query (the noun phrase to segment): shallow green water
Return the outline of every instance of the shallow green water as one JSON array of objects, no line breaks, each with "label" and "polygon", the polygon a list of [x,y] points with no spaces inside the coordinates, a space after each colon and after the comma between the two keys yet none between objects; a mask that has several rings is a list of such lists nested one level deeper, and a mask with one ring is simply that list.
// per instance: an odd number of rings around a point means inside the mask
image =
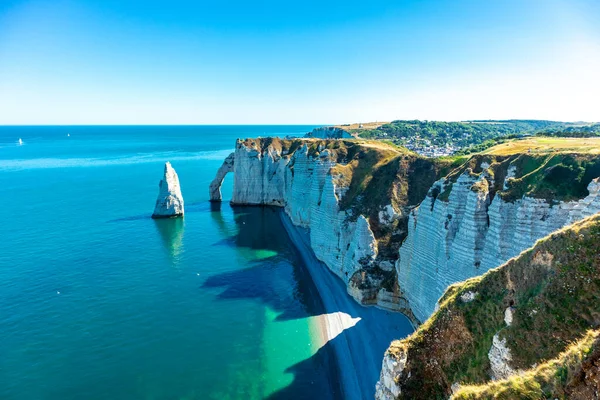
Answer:
[{"label": "shallow green water", "polygon": [[[337,396],[335,365],[328,351],[317,352],[313,317],[324,311],[311,281],[289,241],[274,210],[267,208],[231,208],[226,202],[216,208],[208,203],[207,186],[224,157],[232,150],[236,137],[301,134],[313,127],[218,127],[0,127],[0,186],[2,190],[0,250],[0,399],[204,399],[325,398]],[[150,220],[163,167],[169,159],[179,174],[186,205],[184,220]],[[224,200],[230,197],[231,183],[228,177],[223,188]]]}]

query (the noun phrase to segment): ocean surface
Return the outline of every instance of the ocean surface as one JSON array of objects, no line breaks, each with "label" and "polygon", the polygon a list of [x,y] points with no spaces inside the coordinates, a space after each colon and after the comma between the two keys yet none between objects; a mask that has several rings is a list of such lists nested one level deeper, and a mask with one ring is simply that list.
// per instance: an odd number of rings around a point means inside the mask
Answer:
[{"label": "ocean surface", "polygon": [[[232,176],[228,176],[223,187],[224,203],[210,206],[207,187],[224,158],[232,151],[237,137],[302,135],[314,126],[202,126],[198,127],[0,127],[0,396],[1,400],[140,399],[318,399],[339,398],[335,361],[330,351],[320,351],[315,316],[323,314],[323,306],[309,276],[273,208],[232,208],[227,201],[231,195]],[[185,201],[185,219],[151,220],[165,161],[171,161],[179,176]]]}]

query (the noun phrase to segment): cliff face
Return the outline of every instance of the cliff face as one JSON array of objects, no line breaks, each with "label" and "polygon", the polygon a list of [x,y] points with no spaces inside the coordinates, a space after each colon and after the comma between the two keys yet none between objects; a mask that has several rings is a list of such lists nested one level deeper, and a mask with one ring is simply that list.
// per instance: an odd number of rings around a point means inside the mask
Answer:
[{"label": "cliff face", "polygon": [[234,172],[233,204],[282,206],[294,224],[310,229],[310,244],[317,258],[346,283],[349,293],[362,304],[375,304],[402,312],[425,324],[410,338],[392,344],[384,359],[376,397],[380,399],[405,398],[446,398],[459,390],[458,384],[484,385],[490,379],[511,380],[515,372],[528,371],[535,364],[555,357],[589,328],[598,326],[598,270],[597,247],[600,217],[560,233],[506,263],[502,268],[494,269],[553,231],[600,211],[600,158],[594,145],[589,153],[565,152],[543,149],[536,155],[514,144],[518,151],[504,155],[503,151],[460,159],[427,159],[397,147],[363,141],[302,139],[284,140],[270,138],[238,141],[234,154],[226,160],[210,188],[212,200],[220,200],[220,184],[226,172]]},{"label": "cliff face", "polygon": [[329,171],[336,164],[333,153],[325,148],[318,154],[310,154],[308,144],[304,143],[292,154],[286,157],[285,150],[269,145],[264,152],[240,143],[235,151],[234,188],[232,198],[232,204],[264,204],[284,207],[294,224],[310,229],[311,245],[317,257],[347,283],[352,275],[364,265],[371,265],[376,255],[376,244],[374,236],[365,217],[360,215],[354,222],[349,219],[351,213],[341,210],[339,205],[340,197],[346,188]]},{"label": "cliff face", "polygon": [[[418,321],[425,321],[434,311],[437,301],[449,285],[479,275],[503,263],[534,244],[536,240],[568,224],[594,214],[600,211],[600,183],[597,178],[589,183],[585,197],[564,202],[557,194],[551,198],[537,198],[526,195],[513,200],[516,180],[528,174],[517,166],[521,160],[517,157],[495,158],[475,157],[467,168],[435,183],[422,203],[409,214],[407,238],[401,246],[396,267],[400,287]],[[600,175],[593,164],[583,170],[596,177]],[[542,185],[547,173],[535,183]],[[538,161],[543,165],[543,159]]]},{"label": "cliff face", "polygon": [[[362,304],[378,304],[382,307],[399,310],[405,303],[397,288],[393,267],[399,243],[405,234],[405,223],[410,201],[423,196],[428,188],[444,169],[434,162],[428,163],[415,155],[391,146],[335,140],[316,140],[304,139],[284,140],[268,138],[242,141],[238,140],[234,154],[225,161],[212,184],[210,190],[212,200],[220,200],[220,184],[228,170],[234,173],[234,185],[231,203],[241,205],[267,205],[283,207],[294,224],[310,229],[311,246],[316,256],[347,284],[349,293]],[[426,166],[426,173],[418,184],[412,184],[407,177],[416,164]],[[395,244],[396,251],[380,255],[380,248],[387,249]]]},{"label": "cliff face", "polygon": [[534,154],[520,152],[506,155],[476,155],[466,160],[426,159],[404,150],[383,144],[363,141],[301,139],[285,140],[266,138],[236,142],[236,151],[225,160],[210,188],[211,200],[220,200],[220,184],[227,172],[235,173],[232,203],[282,206],[294,223],[310,229],[312,246],[316,256],[347,284],[349,293],[360,302],[403,311],[422,323],[433,313],[437,301],[449,285],[481,274],[513,257],[542,237],[570,223],[600,211],[600,183],[593,179],[600,176],[600,162],[596,155],[544,153]]},{"label": "cliff face", "polygon": [[336,163],[336,155],[321,144],[321,151],[308,150],[311,143],[297,143],[296,149],[290,153],[290,149],[273,143],[261,149],[248,143],[238,142],[235,153],[234,184],[232,204],[254,204],[282,206],[294,224],[310,229],[311,246],[317,258],[325,263],[331,270],[348,284],[352,276],[363,267],[372,267],[377,254],[376,241],[366,218],[361,215],[353,220],[351,210],[341,210],[340,201],[348,187],[339,179],[330,173],[331,169]]},{"label": "cliff face", "polygon": [[500,398],[585,398],[598,389],[598,329],[600,325],[600,257],[598,251],[600,236],[600,214],[564,228],[537,242],[534,247],[483,275],[449,287],[440,301],[440,308],[414,334],[403,340],[393,342],[384,357],[376,398],[381,399],[403,398],[410,399],[454,398],[467,399]]}]

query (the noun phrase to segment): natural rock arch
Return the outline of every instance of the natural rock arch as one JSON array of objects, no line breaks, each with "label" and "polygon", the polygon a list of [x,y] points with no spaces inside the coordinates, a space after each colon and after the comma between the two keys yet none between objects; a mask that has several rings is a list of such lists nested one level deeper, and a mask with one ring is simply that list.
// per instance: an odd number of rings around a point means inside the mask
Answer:
[{"label": "natural rock arch", "polygon": [[234,172],[234,163],[235,153],[232,153],[224,160],[222,165],[217,172],[215,177],[211,183],[209,187],[210,202],[221,202],[222,200],[221,187],[224,179],[228,172]]}]

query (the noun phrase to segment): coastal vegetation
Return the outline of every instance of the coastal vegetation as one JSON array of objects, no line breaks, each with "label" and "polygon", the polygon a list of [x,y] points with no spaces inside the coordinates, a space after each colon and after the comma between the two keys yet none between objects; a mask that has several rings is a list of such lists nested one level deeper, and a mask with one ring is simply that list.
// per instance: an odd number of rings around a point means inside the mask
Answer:
[{"label": "coastal vegetation", "polygon": [[345,193],[340,203],[341,210],[350,210],[350,219],[355,219],[360,215],[367,217],[377,241],[380,254],[394,261],[397,256],[399,247],[406,234],[406,218],[395,219],[391,224],[382,225],[379,221],[379,212],[389,205],[401,215],[407,214],[408,210],[421,202],[434,182],[462,165],[468,157],[463,156],[432,158],[424,157],[403,147],[389,142],[357,139],[328,140],[324,139],[294,139],[261,138],[245,140],[244,144],[262,153],[268,152],[269,147],[287,156],[292,154],[305,144],[308,154],[313,157],[320,157],[326,150],[330,161],[335,163],[330,170],[337,184],[345,188]]},{"label": "coastal vegetation", "polygon": [[[588,194],[587,187],[592,180],[600,175],[600,138],[575,139],[571,138],[533,137],[515,140],[510,140],[470,156],[467,161],[448,175],[445,190],[436,199],[447,201],[454,182],[468,169],[472,175],[481,175],[485,169],[485,178],[488,182],[493,197],[498,192],[505,201],[514,201],[526,196],[554,201],[563,201],[576,200],[584,197]],[[509,168],[513,170],[509,177]],[[483,168],[484,163],[487,168]]]},{"label": "coastal vegetation", "polygon": [[448,149],[445,153],[469,154],[482,151],[508,139],[536,135],[558,137],[595,137],[600,135],[600,124],[577,122],[573,123],[541,120],[477,120],[456,122],[409,120],[396,120],[391,122],[338,125],[337,127],[357,137],[368,139],[387,140],[395,144],[406,146],[429,155],[435,155],[435,152],[427,153],[428,149]]},{"label": "coastal vegetation", "polygon": [[[592,355],[597,358],[597,332],[587,332],[600,326],[600,316],[597,311],[600,306],[600,258],[596,246],[600,238],[600,216],[594,216],[550,235],[516,258],[483,275],[449,287],[440,301],[440,309],[410,337],[393,343],[388,351],[397,358],[405,354],[408,360],[397,383],[403,388],[399,398],[422,399],[447,398],[452,392],[451,386],[457,384],[465,388],[455,393],[455,398],[466,399],[501,398],[563,398],[574,387],[568,386],[582,377],[580,372],[586,359]],[[505,341],[510,353],[510,367],[526,373],[490,384],[491,368],[489,352],[495,335]],[[507,326],[506,319],[507,308],[513,317]],[[500,387],[504,395],[497,398],[494,394]],[[471,385],[488,385],[475,388]]]},{"label": "coastal vegetation", "polygon": [[589,330],[584,337],[571,345],[557,357],[527,371],[502,380],[494,381],[481,385],[463,385],[452,395],[451,400],[474,400],[493,399],[504,400],[523,399],[534,400],[547,398],[552,399],[576,399],[585,400],[593,398],[597,391],[597,366],[600,359],[600,330]]}]

